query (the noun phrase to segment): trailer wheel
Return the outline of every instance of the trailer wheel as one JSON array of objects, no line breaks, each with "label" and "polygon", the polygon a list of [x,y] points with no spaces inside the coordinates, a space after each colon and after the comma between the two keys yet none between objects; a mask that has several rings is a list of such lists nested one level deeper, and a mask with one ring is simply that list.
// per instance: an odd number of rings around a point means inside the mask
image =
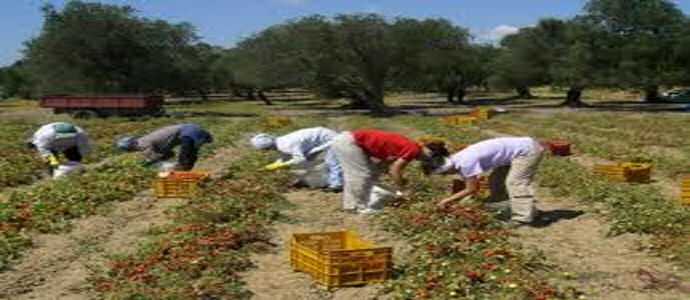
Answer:
[{"label": "trailer wheel", "polygon": [[85,119],[96,118],[99,116],[97,112],[93,110],[76,110],[71,113],[72,117],[76,119]]}]

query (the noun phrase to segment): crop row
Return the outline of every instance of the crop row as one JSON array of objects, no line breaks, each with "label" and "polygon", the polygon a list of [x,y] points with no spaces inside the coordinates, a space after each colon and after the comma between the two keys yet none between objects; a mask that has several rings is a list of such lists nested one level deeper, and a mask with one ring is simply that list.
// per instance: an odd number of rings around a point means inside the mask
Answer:
[{"label": "crop row", "polygon": [[[0,134],[0,189],[32,183],[41,177],[45,167],[34,151],[25,147],[25,141],[42,124],[30,121],[12,120],[14,121],[0,121],[0,126],[3,130]],[[166,119],[156,119],[138,122],[121,119],[108,120],[105,127],[102,120],[93,120],[74,122],[87,130],[93,142],[93,152],[86,158],[85,163],[95,162],[114,155],[116,153],[112,146],[114,140],[117,136],[127,134],[139,134],[170,121]]]},{"label": "crop row", "polygon": [[[690,265],[690,250],[685,243],[690,235],[690,209],[679,204],[677,199],[669,199],[658,187],[647,185],[634,185],[622,183],[616,183],[591,175],[591,171],[576,162],[566,159],[544,160],[541,167],[538,178],[540,185],[548,188],[557,196],[572,198],[589,205],[608,218],[611,225],[609,234],[634,233],[650,234],[654,237],[647,247],[683,265]],[[636,137],[647,135],[645,128],[634,129],[628,122],[615,123],[597,118],[580,117],[572,121],[580,121],[579,127],[572,124],[571,117],[545,120],[531,119],[529,124],[496,120],[489,127],[497,126],[503,132],[508,131],[513,134],[527,134],[541,138],[551,138],[564,137],[575,143],[577,147],[588,155],[613,159],[640,157],[640,147],[651,145],[650,142]],[[669,175],[677,173],[688,166],[686,157],[668,157],[654,152],[645,154],[664,173]],[[593,128],[603,128],[610,125],[612,132],[630,130],[628,134],[621,135],[613,134],[586,136],[581,132]],[[681,142],[674,137],[664,133],[663,139],[669,142]],[[629,147],[628,143],[636,144]],[[653,143],[662,141],[658,139]]]},{"label": "crop row", "polygon": [[[11,261],[19,257],[23,249],[31,245],[29,236],[31,232],[57,232],[69,229],[70,222],[74,219],[99,213],[104,213],[110,208],[109,203],[129,200],[135,195],[148,187],[155,170],[144,168],[139,164],[135,154],[125,154],[81,175],[64,180],[48,181],[11,193],[7,199],[0,202],[0,269],[4,268]],[[207,156],[217,148],[230,145],[238,139],[253,121],[231,121],[222,123],[200,120],[218,135],[215,143],[203,150],[202,157]]]},{"label": "crop row", "polygon": [[285,173],[259,173],[255,171],[267,160],[265,155],[255,153],[250,155],[245,155],[230,166],[229,175],[209,183],[204,188],[201,196],[170,212],[171,223],[153,230],[134,254],[113,256],[106,267],[91,278],[95,290],[105,299],[248,299],[252,294],[245,289],[237,273],[251,266],[247,253],[271,246],[268,226],[280,216],[280,210],[285,208],[287,203],[281,194],[288,179]]},{"label": "crop row", "polygon": [[[643,119],[630,117],[626,118],[614,117],[608,114],[599,114],[595,116],[576,116],[561,114],[546,118],[515,114],[517,115],[497,118],[489,122],[488,126],[509,134],[527,134],[542,138],[564,138],[574,143],[578,149],[590,155],[611,160],[650,162],[654,163],[655,169],[668,176],[674,176],[688,172],[690,164],[690,157],[684,154],[690,150],[690,142],[685,138],[690,132],[686,129],[688,121],[670,117],[663,117],[647,116]],[[658,130],[667,126],[670,130]],[[662,126],[663,120],[668,121]]]},{"label": "crop row", "polygon": [[[271,247],[269,226],[281,217],[280,211],[289,206],[282,195],[290,179],[288,172],[268,173],[256,171],[269,161],[270,153],[252,152],[233,159],[225,176],[204,185],[200,196],[171,211],[169,224],[154,229],[134,254],[113,256],[105,268],[90,278],[94,288],[102,298],[112,299],[242,299],[251,297],[251,292],[244,289],[238,273],[251,267],[247,252]],[[244,122],[242,127],[247,134],[249,130],[259,130],[280,133],[315,124],[315,119],[305,118],[294,120],[278,117],[267,117],[252,123]]]},{"label": "crop row", "polygon": [[[387,291],[396,298],[407,299],[443,299],[452,298],[475,299],[553,299],[575,298],[580,294],[575,289],[551,284],[549,279],[553,276],[558,276],[555,267],[548,264],[538,252],[526,249],[510,239],[512,232],[502,227],[493,214],[487,212],[478,201],[459,204],[448,210],[439,211],[434,203],[449,192],[449,178],[440,177],[426,178],[417,170],[410,173],[410,195],[394,209],[389,210],[378,219],[385,229],[405,237],[412,243],[415,249],[405,264],[399,266],[399,276],[387,284]],[[409,126],[420,129],[434,136],[445,139],[452,143],[468,143],[477,141],[482,135],[477,129],[449,127],[441,124],[434,119],[404,118],[400,121]]]}]

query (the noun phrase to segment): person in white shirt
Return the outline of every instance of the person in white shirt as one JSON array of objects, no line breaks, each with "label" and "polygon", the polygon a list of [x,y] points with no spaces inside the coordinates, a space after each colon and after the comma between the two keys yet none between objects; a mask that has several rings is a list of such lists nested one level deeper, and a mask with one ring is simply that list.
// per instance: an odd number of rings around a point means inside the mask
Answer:
[{"label": "person in white shirt", "polygon": [[505,137],[486,140],[472,145],[450,156],[446,153],[441,153],[431,160],[422,165],[426,174],[443,174],[452,171],[458,172],[461,177],[466,180],[466,188],[444,199],[438,203],[438,207],[445,208],[453,202],[474,194],[478,188],[480,174],[493,170],[492,178],[505,183],[510,200],[511,210],[511,221],[516,225],[533,223],[536,213],[534,193],[531,185],[539,164],[542,158],[544,149],[538,142],[529,137]]},{"label": "person in white shirt", "polygon": [[338,135],[337,131],[322,127],[315,127],[298,130],[283,136],[277,137],[264,133],[258,134],[251,138],[251,143],[256,149],[265,150],[276,150],[285,155],[291,157],[288,160],[280,159],[273,163],[266,166],[265,170],[274,170],[297,165],[312,159],[320,152],[326,151],[325,160],[328,170],[328,190],[335,192],[341,191],[343,186],[343,173],[341,165],[330,146],[334,137]]},{"label": "person in white shirt", "polygon": [[78,163],[82,161],[83,157],[91,151],[90,141],[86,132],[81,128],[72,124],[64,122],[55,122],[43,126],[33,134],[32,138],[28,142],[28,147],[37,150],[41,157],[49,166],[51,173],[58,167],[60,163],[58,157],[61,153],[69,161],[73,163]]}]

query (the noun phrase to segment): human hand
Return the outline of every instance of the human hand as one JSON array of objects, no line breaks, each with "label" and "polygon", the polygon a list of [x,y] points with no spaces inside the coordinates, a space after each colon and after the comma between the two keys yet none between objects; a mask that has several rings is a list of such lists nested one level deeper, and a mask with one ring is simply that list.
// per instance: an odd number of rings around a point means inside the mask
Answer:
[{"label": "human hand", "polygon": [[451,204],[452,203],[452,199],[447,199],[440,201],[437,205],[438,208],[442,210],[444,210],[448,208]]},{"label": "human hand", "polygon": [[55,155],[51,155],[46,158],[46,159],[51,168],[55,168],[59,166],[59,161]]},{"label": "human hand", "polygon": [[268,171],[272,171],[287,167],[289,165],[278,160],[278,162],[275,162],[264,167],[263,169]]}]

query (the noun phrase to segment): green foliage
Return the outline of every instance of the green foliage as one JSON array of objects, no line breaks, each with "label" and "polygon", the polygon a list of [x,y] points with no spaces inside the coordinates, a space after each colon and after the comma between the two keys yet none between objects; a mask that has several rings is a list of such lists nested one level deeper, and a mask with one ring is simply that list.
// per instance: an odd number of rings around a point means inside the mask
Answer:
[{"label": "green foliage", "polygon": [[152,20],[136,16],[132,7],[77,1],[69,1],[60,12],[50,5],[43,7],[44,22],[41,34],[26,43],[26,61],[28,69],[34,78],[33,89],[39,93],[121,93],[154,92],[164,90],[175,91],[193,89],[206,91],[211,83],[209,67],[215,56],[213,47],[197,43],[198,38],[193,27],[187,23],[172,24],[159,20]]},{"label": "green foliage", "polygon": [[[377,219],[385,229],[405,237],[414,247],[405,264],[399,265],[397,278],[386,284],[386,291],[395,299],[449,299],[453,298],[472,299],[571,299],[579,297],[579,292],[572,288],[552,286],[545,279],[554,275],[556,267],[548,264],[540,253],[524,249],[510,238],[513,233],[501,227],[492,214],[483,209],[480,203],[457,205],[450,209],[441,211],[434,204],[449,193],[449,179],[443,176],[425,177],[418,171],[409,175],[411,194]],[[443,125],[435,118],[406,117],[399,121],[418,129],[422,129],[427,133],[447,140],[452,143],[468,143],[477,141],[482,136],[478,129],[455,128]]]},{"label": "green foliage", "polygon": [[678,61],[671,49],[675,48],[680,41],[680,35],[687,22],[686,17],[676,4],[667,0],[590,0],[585,8],[586,14],[581,19],[586,23],[591,24],[606,34],[599,37],[608,40],[615,56],[610,58],[617,64],[612,68],[617,76],[610,85],[619,87],[638,88],[647,92],[647,100],[657,100],[657,90],[660,85],[672,85],[678,83],[685,66],[678,65]]},{"label": "green foliage", "polygon": [[19,61],[10,66],[2,68],[0,68],[0,100],[12,97],[18,97],[27,99],[33,96],[31,89],[32,79],[27,70],[23,61]]},{"label": "green foliage", "polygon": [[[590,171],[569,160],[559,159],[545,160],[540,169],[540,184],[548,188],[558,196],[571,197],[587,203],[598,203],[603,204],[602,212],[611,218],[611,234],[631,233],[680,234],[686,232],[686,225],[690,219],[690,211],[662,196],[658,188],[642,185],[617,184],[598,177],[592,176]],[[563,184],[563,178],[568,178],[568,184]]]}]

